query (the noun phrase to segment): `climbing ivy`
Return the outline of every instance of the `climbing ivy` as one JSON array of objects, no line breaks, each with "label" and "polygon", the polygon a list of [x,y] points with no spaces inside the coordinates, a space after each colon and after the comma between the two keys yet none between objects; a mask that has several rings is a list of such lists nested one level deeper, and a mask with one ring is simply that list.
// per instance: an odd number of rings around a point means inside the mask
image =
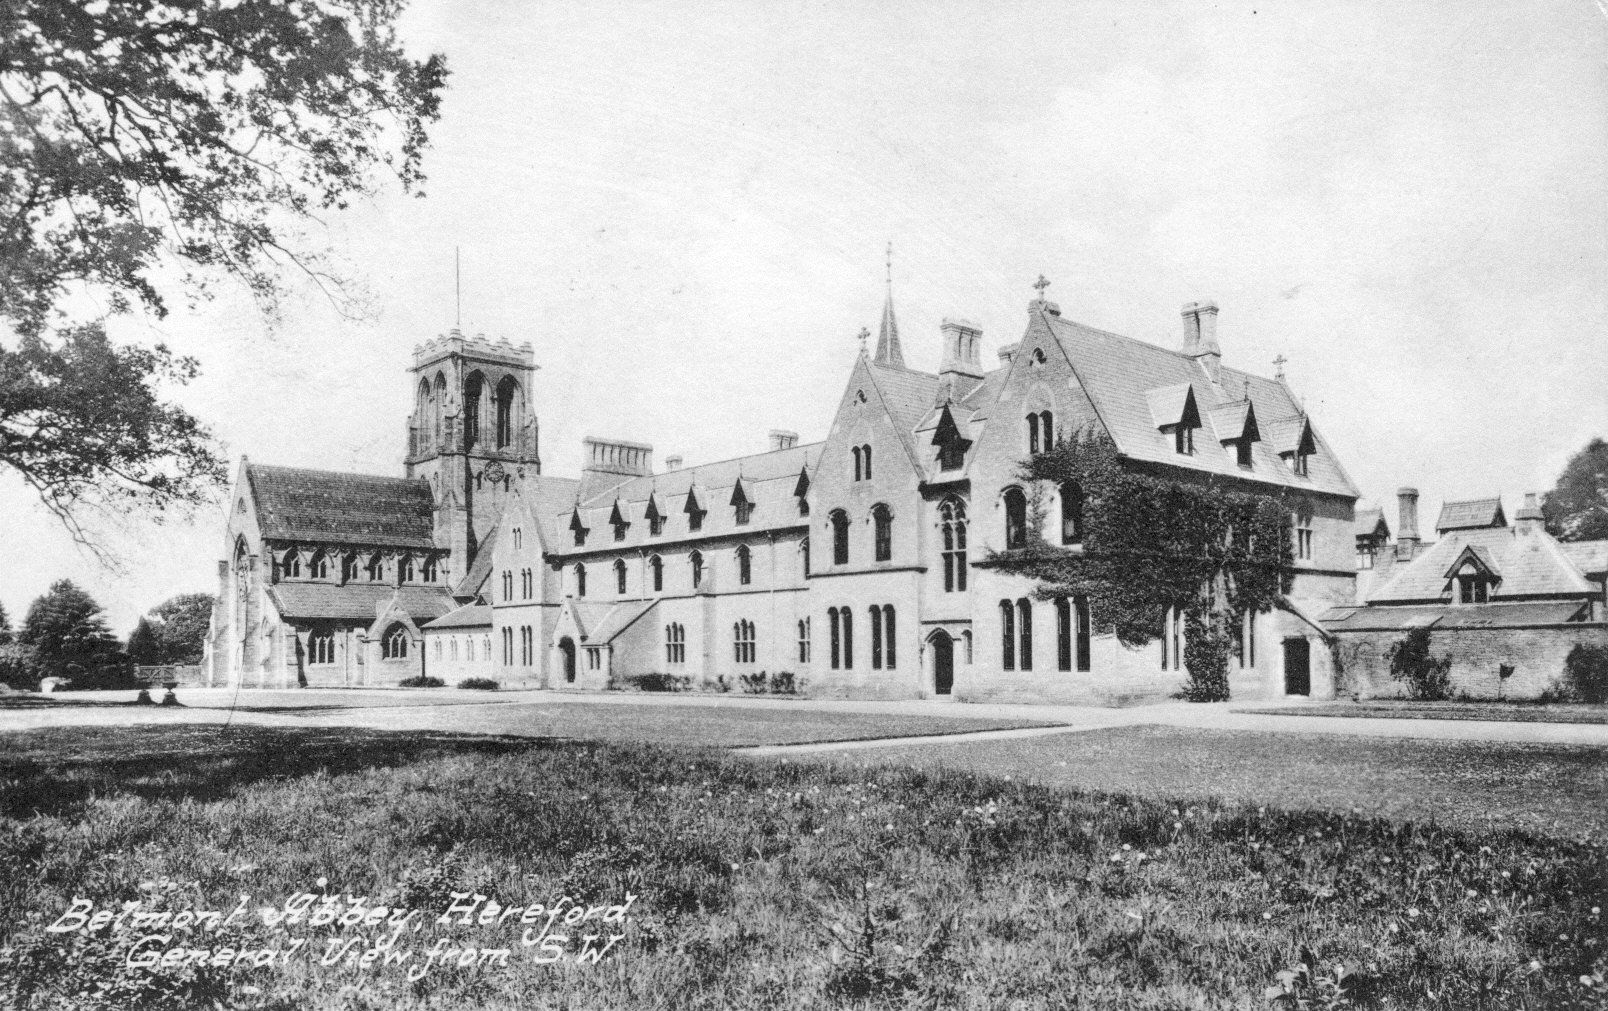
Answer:
[{"label": "climbing ivy", "polygon": [[[1183,660],[1189,671],[1184,696],[1200,702],[1227,699],[1227,663],[1245,612],[1269,610],[1290,590],[1294,571],[1289,517],[1298,503],[1292,492],[1245,492],[1243,484],[1207,474],[1189,481],[1165,478],[1121,459],[1105,432],[1086,429],[1021,463],[1018,476],[1029,490],[1029,535],[1025,548],[990,553],[981,565],[1039,580],[1038,598],[1082,595],[1088,599],[1094,628],[1113,630],[1122,644],[1141,647],[1160,635],[1166,611],[1176,606],[1184,616],[1186,637]],[[1065,549],[1043,539],[1045,490],[1072,482],[1083,495],[1082,545]]]}]

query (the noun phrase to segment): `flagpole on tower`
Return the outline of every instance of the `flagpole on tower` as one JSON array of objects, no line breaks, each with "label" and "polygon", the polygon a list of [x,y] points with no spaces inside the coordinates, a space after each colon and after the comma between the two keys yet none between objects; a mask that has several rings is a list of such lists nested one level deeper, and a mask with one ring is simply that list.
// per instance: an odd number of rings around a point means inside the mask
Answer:
[{"label": "flagpole on tower", "polygon": [[460,247],[455,246],[455,328],[461,328],[461,262]]}]

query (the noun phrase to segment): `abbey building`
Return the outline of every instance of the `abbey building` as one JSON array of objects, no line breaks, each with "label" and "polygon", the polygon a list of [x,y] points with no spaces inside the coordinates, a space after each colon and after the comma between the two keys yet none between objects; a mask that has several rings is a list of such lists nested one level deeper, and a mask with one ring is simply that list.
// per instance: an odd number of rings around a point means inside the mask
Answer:
[{"label": "abbey building", "polygon": [[1023,488],[1020,460],[1085,427],[1106,433],[1127,466],[1186,480],[1219,480],[1300,492],[1291,530],[1298,575],[1278,609],[1245,619],[1229,679],[1235,698],[1333,693],[1333,674],[1317,615],[1354,599],[1356,489],[1282,377],[1266,378],[1224,365],[1212,302],[1186,305],[1180,346],[1168,349],[1071,322],[1040,291],[1020,337],[985,368],[980,330],[964,320],[944,321],[938,373],[907,368],[890,296],[874,347],[864,347],[849,373],[830,430],[812,444],[775,430],[764,453],[687,467],[675,456],[656,464],[650,443],[587,437],[579,476],[542,473],[532,348],[451,333],[415,348],[403,478],[264,466],[243,459],[236,480],[206,665],[211,683],[251,686],[390,685],[410,676],[491,677],[505,686],[598,689],[642,675],[673,675],[696,687],[735,686],[745,674],[788,672],[811,694],[1114,703],[1167,697],[1184,678],[1182,621],[1171,615],[1150,647],[1130,649],[1090,622],[1087,600],[1037,598],[1033,581],[978,565],[991,551],[1022,547],[1029,536],[1079,551],[1083,500],[1077,487]]}]

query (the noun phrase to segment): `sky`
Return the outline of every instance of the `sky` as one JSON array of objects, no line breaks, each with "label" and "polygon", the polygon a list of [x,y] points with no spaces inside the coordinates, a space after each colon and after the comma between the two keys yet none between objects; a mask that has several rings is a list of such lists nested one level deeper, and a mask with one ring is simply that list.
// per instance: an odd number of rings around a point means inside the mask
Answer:
[{"label": "sky", "polygon": [[[892,286],[907,362],[935,369],[941,319],[963,316],[984,329],[984,358],[1020,338],[1039,274],[1066,318],[1175,347],[1184,302],[1215,299],[1225,364],[1271,375],[1274,356],[1365,496],[1393,512],[1396,487],[1418,486],[1425,528],[1443,500],[1503,494],[1511,515],[1523,492],[1547,490],[1571,454],[1608,427],[1608,17],[1594,0],[1235,4],[1011,2],[525,4],[502,0],[414,0],[400,28],[412,53],[444,52],[452,72],[420,199],[387,189],[309,235],[361,281],[369,315],[344,318],[315,290],[297,286],[283,322],[272,329],[239,294],[113,325],[118,338],[195,354],[204,373],[173,395],[212,428],[231,459],[401,475],[412,347],[453,326],[534,345],[544,473],[577,474],[583,435],[634,439],[693,464],[763,450],[772,427],[823,438],[858,348],[857,333],[879,321],[890,240]],[[111,571],[77,548],[11,474],[0,469],[0,600],[16,621],[55,578],[70,577],[93,593],[118,634],[174,593],[215,589],[226,501],[159,525],[137,515],[96,522],[121,567]],[[461,253],[461,301],[454,297],[454,249]]]}]

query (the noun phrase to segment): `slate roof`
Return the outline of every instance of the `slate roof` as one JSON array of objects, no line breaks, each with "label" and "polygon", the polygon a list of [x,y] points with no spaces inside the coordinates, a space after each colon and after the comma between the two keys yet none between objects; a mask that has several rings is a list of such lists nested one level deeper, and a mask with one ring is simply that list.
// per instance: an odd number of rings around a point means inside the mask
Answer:
[{"label": "slate roof", "polygon": [[475,603],[460,607],[440,617],[428,622],[423,627],[434,630],[489,627],[492,623],[492,608],[488,605]]},{"label": "slate roof", "polygon": [[[651,546],[693,538],[704,538],[808,525],[808,518],[800,515],[795,491],[800,473],[814,468],[823,444],[814,443],[651,475],[629,478],[577,506],[571,500],[546,517],[553,532],[547,544],[553,554],[570,555]],[[738,526],[729,500],[739,477],[754,507],[749,524]],[[655,496],[665,516],[664,532],[651,537],[645,514],[649,495]],[[685,508],[688,491],[694,491],[705,513],[700,530],[690,530]],[[609,520],[617,505],[630,522],[623,540],[616,541]],[[585,546],[575,547],[569,525],[577,510],[588,532]]]},{"label": "slate roof", "polygon": [[932,412],[940,385],[939,376],[871,361],[869,368],[872,379],[885,404],[903,444],[917,470],[921,468],[924,455],[916,442],[915,434],[924,419]]},{"label": "slate roof", "polygon": [[399,588],[382,584],[357,583],[344,585],[326,583],[283,581],[267,588],[282,617],[288,619],[335,620],[372,622],[376,619],[379,607],[396,595],[399,604],[417,623],[444,615],[456,608],[456,603],[445,588],[406,586]]},{"label": "slate roof", "polygon": [[599,618],[593,621],[585,636],[587,645],[598,645],[610,643],[651,610],[658,602],[657,598],[643,601],[622,602],[611,607]]},{"label": "slate roof", "polygon": [[432,498],[429,486],[423,479],[406,479],[361,474],[248,464],[245,473],[265,539],[416,548],[434,548]]},{"label": "slate roof", "polygon": [[1592,593],[1593,587],[1554,539],[1539,529],[1526,533],[1507,526],[1447,531],[1443,537],[1409,561],[1393,566],[1388,578],[1369,593],[1368,603],[1373,604],[1450,599],[1448,572],[1466,550],[1473,548],[1501,578],[1491,592],[1492,600],[1545,595],[1576,596]]},{"label": "slate roof", "polygon": [[1583,600],[1566,601],[1518,602],[1451,606],[1435,605],[1379,607],[1349,607],[1333,608],[1319,616],[1324,628],[1331,632],[1392,631],[1423,627],[1442,629],[1488,627],[1498,628],[1569,623],[1589,616],[1589,602]]},{"label": "slate roof", "polygon": [[[1239,468],[1232,451],[1221,448],[1222,438],[1212,424],[1213,411],[1237,400],[1250,400],[1258,418],[1281,419],[1305,418],[1304,412],[1282,380],[1267,379],[1224,366],[1220,370],[1220,385],[1213,386],[1199,362],[1182,353],[1066,320],[1040,307],[1033,312],[1060,342],[1080,382],[1121,454],[1131,459],[1355,498],[1359,493],[1327,444],[1314,427],[1312,431],[1316,451],[1309,460],[1307,476],[1294,475],[1267,438],[1254,443],[1250,471]],[[1150,392],[1170,389],[1168,402],[1155,406],[1183,410],[1178,388],[1188,383],[1203,421],[1193,456],[1177,455],[1170,437],[1159,431]]]},{"label": "slate roof", "polygon": [[487,536],[477,547],[477,551],[473,563],[454,589],[455,596],[465,597],[477,595],[492,571],[494,559],[494,550],[500,523],[494,522],[490,527]]},{"label": "slate roof", "polygon": [[1588,575],[1601,575],[1608,571],[1608,540],[1597,540],[1593,541],[1559,542],[1559,547],[1581,572]]},{"label": "slate roof", "polygon": [[1385,538],[1389,538],[1389,528],[1381,508],[1366,508],[1356,510],[1355,514],[1354,531],[1357,538],[1381,536]]},{"label": "slate roof", "polygon": [[1443,503],[1436,525],[1437,532],[1463,529],[1501,527],[1507,525],[1499,497],[1482,499]]}]

